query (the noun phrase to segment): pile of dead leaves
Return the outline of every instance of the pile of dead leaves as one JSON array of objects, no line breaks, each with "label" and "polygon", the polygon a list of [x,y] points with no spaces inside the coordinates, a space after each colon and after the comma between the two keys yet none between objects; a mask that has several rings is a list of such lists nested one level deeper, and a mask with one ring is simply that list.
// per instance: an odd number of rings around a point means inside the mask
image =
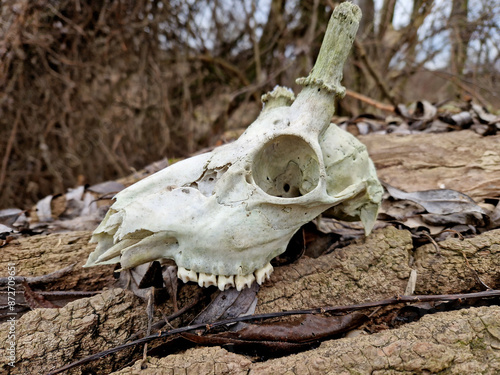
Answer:
[{"label": "pile of dead leaves", "polygon": [[338,117],[333,120],[341,127],[356,135],[364,135],[372,133],[395,133],[399,134],[430,133],[440,133],[466,129],[470,129],[481,135],[487,136],[497,134],[500,130],[500,115],[492,114],[485,108],[471,101],[461,102],[445,102],[433,104],[422,99],[409,105],[400,104],[391,110],[390,114],[386,116],[381,116],[373,114],[362,114],[353,118]]}]

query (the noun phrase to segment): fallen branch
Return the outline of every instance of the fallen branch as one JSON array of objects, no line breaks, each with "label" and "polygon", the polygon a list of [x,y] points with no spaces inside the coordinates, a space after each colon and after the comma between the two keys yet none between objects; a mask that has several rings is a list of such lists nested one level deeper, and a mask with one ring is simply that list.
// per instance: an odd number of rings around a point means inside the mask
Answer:
[{"label": "fallen branch", "polygon": [[16,284],[25,282],[29,284],[45,284],[57,281],[59,279],[72,271],[74,267],[77,263],[73,263],[73,264],[45,275],[39,276],[30,276],[24,277],[26,276],[4,277],[0,277],[0,286],[8,285],[8,283],[14,281]]},{"label": "fallen branch", "polygon": [[357,92],[347,89],[346,90],[346,95],[353,98],[368,104],[369,105],[381,110],[394,113],[395,109],[394,105],[389,105],[375,100]]},{"label": "fallen branch", "polygon": [[55,375],[67,370],[86,364],[95,360],[128,348],[137,345],[148,343],[157,339],[195,330],[203,329],[207,332],[212,329],[233,323],[242,322],[251,322],[285,316],[311,314],[338,313],[346,313],[376,307],[406,303],[460,301],[496,297],[500,297],[500,290],[488,290],[483,292],[459,294],[439,295],[428,295],[406,296],[400,295],[393,298],[383,300],[345,306],[331,306],[302,310],[294,310],[251,315],[217,321],[209,324],[202,323],[168,330],[155,335],[148,336],[87,357],[50,372],[46,375]]}]

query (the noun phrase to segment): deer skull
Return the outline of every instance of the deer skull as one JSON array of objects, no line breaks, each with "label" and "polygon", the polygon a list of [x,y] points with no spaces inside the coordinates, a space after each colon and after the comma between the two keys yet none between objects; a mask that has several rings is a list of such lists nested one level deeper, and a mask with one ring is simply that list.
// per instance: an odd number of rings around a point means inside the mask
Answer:
[{"label": "deer skull", "polygon": [[[91,241],[98,243],[95,251],[89,256],[86,266],[119,262],[124,270],[155,260],[174,260],[178,267],[178,275],[184,282],[195,281],[201,286],[217,285],[221,290],[234,286],[240,290],[256,281],[261,284],[272,272],[271,259],[284,252],[294,232],[326,210],[332,209],[335,217],[362,220],[367,234],[372,229],[381,199],[382,189],[365,147],[353,136],[329,122],[334,111],[333,100],[335,96],[343,96],[344,90],[340,85],[343,64],[353,38],[360,18],[359,8],[349,3],[343,3],[336,8],[328,28],[343,48],[334,48],[336,55],[331,58],[331,45],[324,52],[328,31],[317,63],[309,77],[297,81],[305,87],[295,100],[292,92],[280,86],[263,97],[264,107],[260,115],[237,141],[174,164],[120,192],[104,219],[93,234]],[[328,73],[321,66],[322,59],[328,58]]]}]

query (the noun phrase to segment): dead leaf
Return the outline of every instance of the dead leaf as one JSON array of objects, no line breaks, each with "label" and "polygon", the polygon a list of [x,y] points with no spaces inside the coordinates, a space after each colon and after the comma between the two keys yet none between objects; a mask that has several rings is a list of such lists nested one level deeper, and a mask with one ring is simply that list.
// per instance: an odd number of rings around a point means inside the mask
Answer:
[{"label": "dead leaf", "polygon": [[10,227],[3,224],[0,224],[0,234],[4,235],[3,234],[5,233],[8,234],[13,232],[13,228]]},{"label": "dead leaf", "polygon": [[20,209],[14,208],[10,208],[8,209],[4,209],[0,210],[0,224],[1,224],[8,227],[12,227],[17,220],[24,214],[24,211]]},{"label": "dead leaf", "polygon": [[119,192],[125,188],[123,184],[116,181],[107,181],[105,182],[93,185],[86,189],[90,191],[101,195],[112,197],[111,196]]},{"label": "dead leaf", "polygon": [[496,116],[488,112],[481,106],[474,103],[472,103],[472,109],[479,119],[481,123],[485,124],[489,124],[500,123],[500,116]]},{"label": "dead leaf", "polygon": [[500,225],[500,201],[499,201],[496,206],[496,207],[491,214],[490,219],[490,226],[493,228],[499,227]]},{"label": "dead leaf", "polygon": [[413,113],[413,118],[426,122],[433,119],[436,116],[437,112],[437,108],[429,102],[425,100],[421,100],[423,101],[417,101],[415,107],[415,109]]},{"label": "dead leaf", "polygon": [[310,342],[322,339],[345,332],[358,326],[366,320],[366,315],[358,312],[347,314],[348,315],[338,316],[306,315],[291,322],[285,322],[258,324],[249,324],[244,328],[236,332],[225,332],[219,336],[224,336],[253,341],[274,341],[300,343]]},{"label": "dead leaf", "polygon": [[0,248],[4,247],[5,246],[14,240],[14,237],[9,235],[8,236],[8,232],[2,232],[4,233],[0,233]]},{"label": "dead leaf", "polygon": [[475,203],[473,199],[466,195],[457,191],[449,189],[439,189],[420,191],[408,193],[391,186],[385,183],[383,183],[386,189],[393,198],[404,200],[409,200],[418,204],[425,208],[430,213],[443,215],[455,213],[461,213],[474,212],[484,214],[484,210]]},{"label": "dead leaf", "polygon": [[[202,336],[190,333],[186,333],[182,335],[184,339],[200,345],[213,346],[222,346],[227,350],[248,355],[258,356],[262,359],[277,357],[293,354],[313,348],[317,342],[299,343],[272,341],[260,341],[246,340],[233,337],[227,337],[215,335]],[[155,353],[153,350],[151,353]]]},{"label": "dead leaf", "polygon": [[257,300],[257,293],[259,289],[259,285],[255,282],[250,288],[246,288],[239,292],[235,288],[231,288],[219,293],[216,297],[190,324],[210,323],[219,320],[237,317],[251,314],[254,312]]},{"label": "dead leaf", "polygon": [[466,212],[462,213],[453,213],[445,215],[425,214],[421,214],[422,221],[428,225],[435,226],[447,226],[460,224],[463,225],[470,225],[478,227],[484,227],[485,224],[481,214],[476,213],[472,212]]},{"label": "dead leaf", "polygon": [[152,287],[158,288],[162,288],[163,284],[162,267],[158,261],[154,261],[149,264],[148,269],[142,278],[139,283],[138,288],[142,289]]},{"label": "dead leaf", "polygon": [[450,124],[458,126],[461,128],[466,128],[473,124],[473,119],[471,115],[468,111],[463,111],[461,112],[456,114],[450,115],[445,115],[441,117],[441,120]]},{"label": "dead leaf", "polygon": [[46,222],[52,221],[51,201],[52,201],[53,196],[49,195],[37,202],[36,207],[36,217],[35,221]]},{"label": "dead leaf", "polygon": [[358,327],[367,320],[366,315],[357,312],[341,316],[332,316],[308,315],[286,322],[281,322],[257,324],[246,324],[241,330],[203,335],[190,333],[181,335],[186,339],[195,343],[205,345],[218,345],[231,348],[236,351],[254,354],[268,358],[290,354],[307,349],[316,345],[322,340],[335,336]]}]

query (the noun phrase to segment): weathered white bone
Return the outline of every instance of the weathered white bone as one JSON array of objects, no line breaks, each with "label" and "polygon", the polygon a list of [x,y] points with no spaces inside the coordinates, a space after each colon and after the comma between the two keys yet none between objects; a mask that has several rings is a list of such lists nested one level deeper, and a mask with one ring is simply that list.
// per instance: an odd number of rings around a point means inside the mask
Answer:
[{"label": "weathered white bone", "polygon": [[223,291],[230,288],[235,286],[234,280],[234,276],[229,276],[219,275],[218,278],[218,288],[222,291]]},{"label": "weathered white bone", "polygon": [[251,286],[255,280],[255,278],[254,274],[250,274],[246,275],[236,275],[235,278],[235,285],[237,290],[240,291],[246,287],[251,287]]},{"label": "weathered white bone", "polygon": [[329,122],[334,113],[334,97],[344,97],[345,90],[341,85],[343,65],[354,39],[361,15],[357,5],[345,2],[335,8],[316,63],[308,77],[296,80],[304,87],[296,99],[290,90],[278,87],[263,97],[264,107],[260,115],[237,141],[174,164],[120,192],[105,218],[93,234],[91,242],[98,242],[95,251],[89,256],[86,266],[119,262],[124,270],[154,260],[173,259],[179,268],[177,276],[185,282],[194,281],[202,286],[216,285],[221,289],[234,285],[240,290],[255,281],[263,283],[272,271],[270,261],[285,250],[294,233],[304,224],[326,211],[336,218],[346,220],[362,220],[367,235],[374,225],[383,191],[365,147],[353,136]]},{"label": "weathered white bone", "polygon": [[254,272],[255,277],[258,284],[261,285],[264,281],[269,279],[271,274],[273,271],[273,267],[269,262],[268,264],[264,266],[265,267],[259,269]]},{"label": "weathered white bone", "polygon": [[216,275],[211,274],[207,274],[202,272],[198,274],[198,283],[200,287],[208,287],[213,285],[217,285],[217,279]]}]

